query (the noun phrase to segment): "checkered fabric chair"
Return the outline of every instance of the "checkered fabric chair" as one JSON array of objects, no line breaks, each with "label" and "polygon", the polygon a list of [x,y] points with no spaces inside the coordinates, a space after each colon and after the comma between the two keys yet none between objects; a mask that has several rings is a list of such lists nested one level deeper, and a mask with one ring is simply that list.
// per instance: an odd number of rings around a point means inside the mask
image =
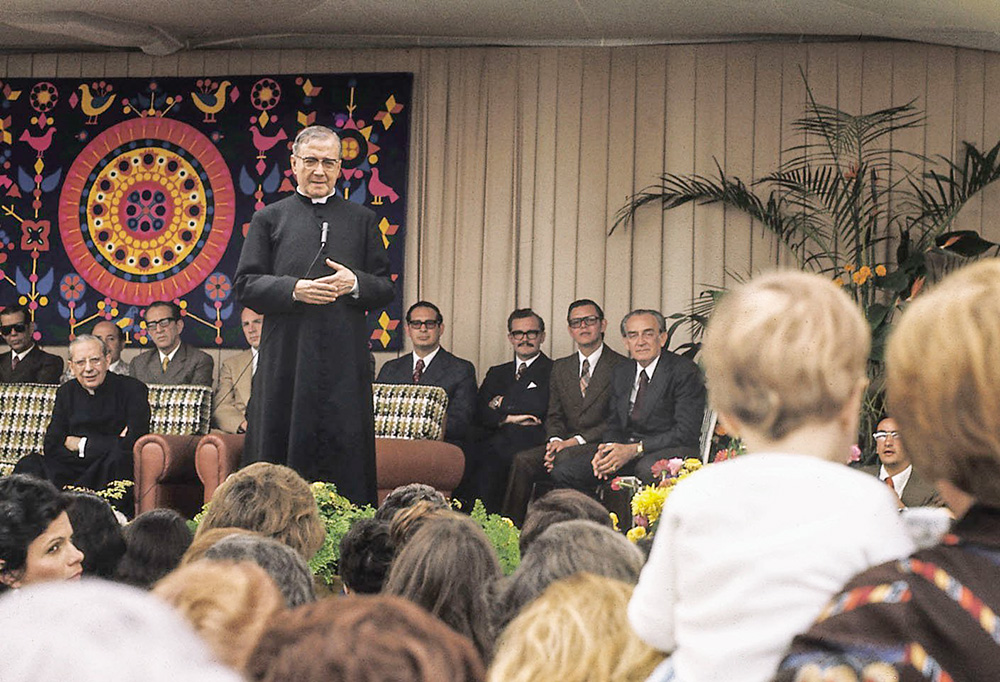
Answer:
[{"label": "checkered fabric chair", "polygon": [[50,420],[58,386],[45,384],[5,384],[0,384],[0,475],[8,475],[19,460],[23,457],[31,454],[43,452],[44,435]]}]

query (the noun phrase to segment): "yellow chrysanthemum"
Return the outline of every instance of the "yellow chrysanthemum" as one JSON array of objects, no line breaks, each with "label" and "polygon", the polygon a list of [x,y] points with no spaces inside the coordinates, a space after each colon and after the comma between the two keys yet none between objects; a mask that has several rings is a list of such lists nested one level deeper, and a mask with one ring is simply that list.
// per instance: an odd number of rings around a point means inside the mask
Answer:
[{"label": "yellow chrysanthemum", "polygon": [[853,264],[848,264],[844,266],[843,267],[844,271],[849,274],[854,272],[856,270],[856,266]]},{"label": "yellow chrysanthemum", "polygon": [[670,493],[672,489],[663,487],[651,486],[646,486],[634,495],[631,502],[631,507],[633,515],[645,517],[651,524],[657,520],[662,510],[665,500]]},{"label": "yellow chrysanthemum", "polygon": [[609,515],[613,524],[613,528],[616,532],[620,530],[619,521],[618,515],[614,512],[610,512]]},{"label": "yellow chrysanthemum", "polygon": [[627,539],[633,542],[636,542],[647,535],[646,528],[642,526],[637,526],[630,529],[626,534]]},{"label": "yellow chrysanthemum", "polygon": [[852,280],[856,285],[860,285],[864,283],[864,278],[860,272],[855,272],[852,276]]},{"label": "yellow chrysanthemum", "polygon": [[876,266],[874,271],[876,275],[880,277],[884,277],[887,273],[886,267],[882,264]]}]

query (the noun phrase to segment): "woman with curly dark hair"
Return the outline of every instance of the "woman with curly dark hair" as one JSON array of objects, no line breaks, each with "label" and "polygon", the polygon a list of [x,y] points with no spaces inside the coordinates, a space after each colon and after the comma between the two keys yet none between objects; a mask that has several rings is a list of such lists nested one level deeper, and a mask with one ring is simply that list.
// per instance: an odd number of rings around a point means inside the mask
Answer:
[{"label": "woman with curly dark hair", "polygon": [[66,512],[68,501],[51,483],[30,476],[17,474],[0,478],[0,592],[39,582],[77,579],[81,576],[83,555],[72,543],[73,528]]}]

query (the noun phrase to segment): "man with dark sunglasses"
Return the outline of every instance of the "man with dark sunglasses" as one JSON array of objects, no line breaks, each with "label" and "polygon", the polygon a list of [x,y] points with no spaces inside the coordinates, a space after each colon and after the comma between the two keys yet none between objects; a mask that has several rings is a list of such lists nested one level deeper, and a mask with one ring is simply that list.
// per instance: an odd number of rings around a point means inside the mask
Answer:
[{"label": "man with dark sunglasses", "polygon": [[514,310],[507,319],[508,337],[515,355],[514,360],[489,369],[479,390],[477,402],[477,422],[484,432],[480,440],[469,448],[466,472],[472,498],[482,499],[488,511],[499,513],[513,456],[523,450],[545,443],[544,421],[549,402],[549,380],[553,361],[540,350],[545,338],[545,324],[541,317],[529,308]]},{"label": "man with dark sunglasses", "polygon": [[427,301],[419,301],[410,306],[405,317],[405,332],[412,344],[413,352],[386,363],[378,374],[377,382],[392,384],[426,384],[444,388],[448,395],[448,403],[445,436],[445,440],[462,446],[470,435],[470,429],[474,415],[477,386],[474,366],[471,362],[457,357],[440,346],[440,340],[444,330],[443,316],[436,305]]},{"label": "man with dark sunglasses", "polygon": [[16,304],[5,307],[0,313],[0,333],[10,350],[0,356],[0,383],[29,383],[58,384],[63,371],[63,361],[57,356],[43,351],[37,345],[34,338],[35,328],[26,307]]}]

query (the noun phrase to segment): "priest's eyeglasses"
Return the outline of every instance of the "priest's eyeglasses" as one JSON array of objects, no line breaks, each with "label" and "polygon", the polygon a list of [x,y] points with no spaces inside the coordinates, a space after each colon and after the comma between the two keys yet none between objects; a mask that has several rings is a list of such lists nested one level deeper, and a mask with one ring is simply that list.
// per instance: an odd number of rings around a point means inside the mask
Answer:
[{"label": "priest's eyeglasses", "polygon": [[872,434],[874,439],[880,442],[885,440],[889,437],[891,437],[895,440],[900,439],[900,434],[896,431],[877,431]]},{"label": "priest's eyeglasses", "polygon": [[430,320],[408,320],[407,323],[411,329],[422,329],[433,330],[437,329],[440,324],[439,320],[432,319]]},{"label": "priest's eyeglasses", "polygon": [[541,333],[541,330],[537,329],[533,329],[529,330],[518,330],[510,331],[509,333],[512,338],[519,341],[525,338],[532,340],[537,339]]},{"label": "priest's eyeglasses", "polygon": [[333,171],[337,169],[341,163],[341,159],[335,159],[325,158],[321,159],[314,157],[298,157],[306,170],[314,170],[321,164],[324,171]]}]

